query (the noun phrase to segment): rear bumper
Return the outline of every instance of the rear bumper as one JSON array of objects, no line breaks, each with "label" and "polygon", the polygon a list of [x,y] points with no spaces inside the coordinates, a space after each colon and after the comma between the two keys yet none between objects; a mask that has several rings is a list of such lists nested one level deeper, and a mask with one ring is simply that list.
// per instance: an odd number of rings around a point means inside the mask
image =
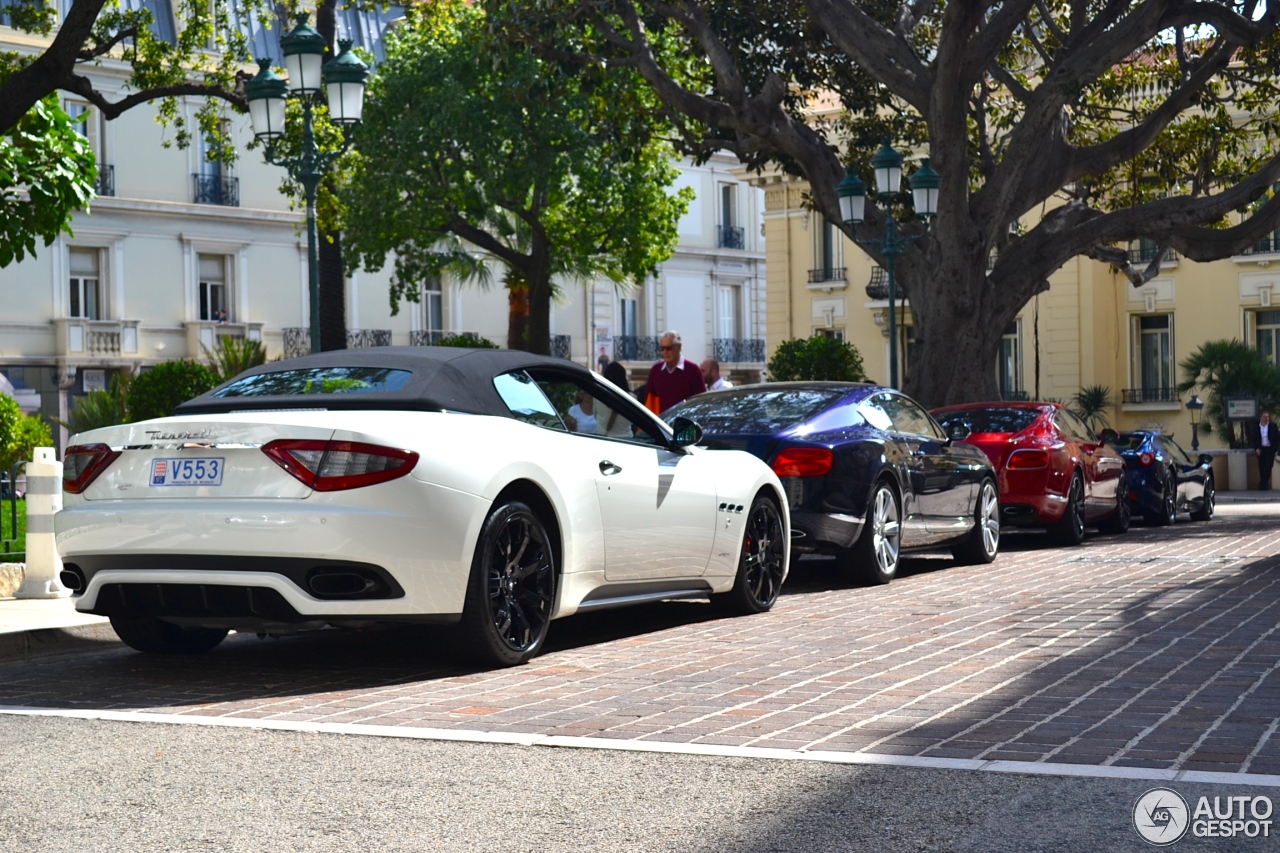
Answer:
[{"label": "rear bumper", "polygon": [[804,550],[812,549],[820,551],[843,550],[852,547],[860,536],[865,518],[848,514],[803,512],[792,509],[791,515],[791,541],[794,547]]},{"label": "rear bumper", "polygon": [[999,471],[998,482],[1002,523],[1017,526],[1033,526],[1050,524],[1061,520],[1066,510],[1066,496],[1070,483],[1070,479],[1049,467],[1044,468],[1012,471],[1006,468]]}]

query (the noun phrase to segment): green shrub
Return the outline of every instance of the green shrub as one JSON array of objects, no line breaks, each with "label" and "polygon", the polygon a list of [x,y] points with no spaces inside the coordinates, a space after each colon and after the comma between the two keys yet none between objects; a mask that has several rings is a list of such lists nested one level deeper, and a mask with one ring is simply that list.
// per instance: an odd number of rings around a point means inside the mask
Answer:
[{"label": "green shrub", "polygon": [[443,335],[434,345],[442,346],[466,348],[499,349],[498,345],[492,341],[476,333],[470,332]]},{"label": "green shrub", "polygon": [[1108,426],[1106,411],[1114,405],[1110,387],[1102,385],[1092,385],[1083,387],[1074,395],[1068,408],[1080,417],[1095,432],[1104,427]]},{"label": "green shrub", "polygon": [[226,335],[219,335],[214,348],[202,347],[206,356],[212,364],[212,371],[216,384],[220,384],[254,367],[260,366],[266,363],[266,351],[261,341],[239,338]]},{"label": "green shrub", "polygon": [[191,361],[181,360],[162,363],[134,378],[128,391],[127,407],[130,420],[138,421],[170,415],[178,405],[211,389],[217,384],[213,373],[204,365]]},{"label": "green shrub", "polygon": [[781,343],[768,363],[767,368],[770,381],[866,381],[866,376],[860,354],[852,344],[830,337],[816,335],[807,339],[793,339]]},{"label": "green shrub", "polygon": [[0,394],[0,471],[8,473],[16,462],[31,460],[35,447],[53,447],[53,442],[51,428],[40,415],[24,415],[15,400],[7,394]]},{"label": "green shrub", "polygon": [[[10,503],[6,500],[0,503],[0,543],[0,562],[22,561],[25,554],[26,522],[26,500],[20,500]],[[14,525],[13,510],[16,505],[16,530]]]},{"label": "green shrub", "polygon": [[106,390],[93,389],[83,396],[76,398],[74,409],[69,413],[69,419],[66,425],[73,434],[129,422],[127,403],[128,390],[132,380],[132,374],[122,371],[114,374]]}]

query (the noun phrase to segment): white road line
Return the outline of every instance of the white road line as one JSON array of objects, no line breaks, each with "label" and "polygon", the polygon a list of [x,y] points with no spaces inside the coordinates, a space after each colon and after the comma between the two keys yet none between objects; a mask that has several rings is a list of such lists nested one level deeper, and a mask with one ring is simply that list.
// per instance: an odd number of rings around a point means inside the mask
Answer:
[{"label": "white road line", "polygon": [[286,721],[101,710],[71,710],[0,706],[0,715],[201,726],[506,745],[531,747],[576,748],[750,759],[812,761],[834,764],[1028,774],[1032,775],[1116,779],[1130,779],[1280,788],[1280,775],[1166,770],[1162,769],[973,759],[935,758],[852,752],[814,751],[688,743],[672,743],[469,730]]}]

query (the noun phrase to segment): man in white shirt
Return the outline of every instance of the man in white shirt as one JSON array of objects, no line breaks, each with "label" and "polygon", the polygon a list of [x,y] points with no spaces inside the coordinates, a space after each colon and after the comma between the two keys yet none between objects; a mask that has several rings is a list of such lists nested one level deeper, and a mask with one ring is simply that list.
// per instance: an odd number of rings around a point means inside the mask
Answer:
[{"label": "man in white shirt", "polygon": [[1270,422],[1270,416],[1268,412],[1262,412],[1254,443],[1255,452],[1259,458],[1259,488],[1263,490],[1271,490],[1271,474],[1280,440],[1280,429]]},{"label": "man in white shirt", "polygon": [[725,389],[733,387],[732,383],[720,376],[719,362],[714,359],[708,358],[703,361],[700,366],[704,381],[709,391]]}]

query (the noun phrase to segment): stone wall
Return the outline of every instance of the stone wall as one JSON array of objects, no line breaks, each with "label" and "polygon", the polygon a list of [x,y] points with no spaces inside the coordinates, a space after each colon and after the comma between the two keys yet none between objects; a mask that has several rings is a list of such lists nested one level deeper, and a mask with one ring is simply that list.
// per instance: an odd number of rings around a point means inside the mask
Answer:
[{"label": "stone wall", "polygon": [[20,586],[24,577],[24,564],[18,563],[0,563],[0,598],[13,597],[16,591]]}]

